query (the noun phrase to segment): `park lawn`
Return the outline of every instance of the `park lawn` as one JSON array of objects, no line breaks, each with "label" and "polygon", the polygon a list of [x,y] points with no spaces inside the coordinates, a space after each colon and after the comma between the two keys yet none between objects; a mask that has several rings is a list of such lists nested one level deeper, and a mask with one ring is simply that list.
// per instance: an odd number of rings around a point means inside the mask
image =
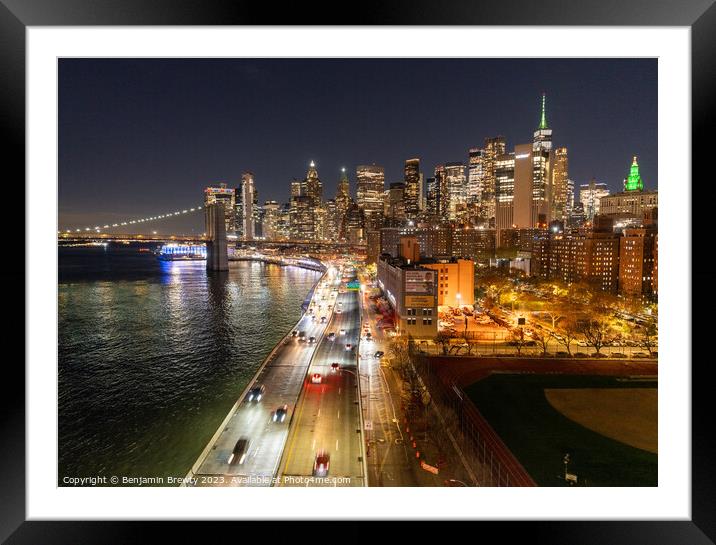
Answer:
[{"label": "park lawn", "polygon": [[552,407],[545,395],[544,389],[573,388],[656,388],[656,382],[618,381],[615,377],[559,375],[495,374],[465,388],[466,393],[539,486],[565,486],[563,456],[568,452],[570,456],[569,472],[577,475],[581,486],[658,486],[658,455],[616,441],[589,429],[571,420]]}]

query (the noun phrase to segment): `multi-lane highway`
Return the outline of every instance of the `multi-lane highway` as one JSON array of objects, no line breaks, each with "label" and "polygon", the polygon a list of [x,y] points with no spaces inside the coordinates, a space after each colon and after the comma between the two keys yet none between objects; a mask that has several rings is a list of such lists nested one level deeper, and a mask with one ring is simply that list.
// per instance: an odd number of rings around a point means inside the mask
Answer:
[{"label": "multi-lane highway", "polygon": [[[338,295],[336,307],[328,328],[313,358],[306,382],[300,397],[290,425],[290,430],[279,469],[279,486],[366,486],[361,420],[357,362],[360,331],[359,306],[359,292],[348,290]],[[326,476],[314,475],[314,464],[319,451],[329,455],[329,466]]]},{"label": "multi-lane highway", "polygon": [[[315,352],[320,350],[323,335],[330,322],[337,293],[332,293],[340,282],[340,276],[332,276],[329,271],[315,291],[310,306],[296,327],[302,336],[288,336],[282,344],[276,347],[250,387],[261,383],[265,389],[260,401],[247,401],[245,394],[239,399],[193,467],[189,475],[197,486],[272,486],[286,441],[297,400],[304,385],[307,371]],[[249,439],[249,443],[243,463],[230,464],[229,460],[237,442],[241,438]],[[289,406],[285,422],[275,422],[271,419],[275,410],[284,405]],[[311,337],[316,338],[314,343],[309,342]],[[327,322],[321,322],[324,315]]]}]

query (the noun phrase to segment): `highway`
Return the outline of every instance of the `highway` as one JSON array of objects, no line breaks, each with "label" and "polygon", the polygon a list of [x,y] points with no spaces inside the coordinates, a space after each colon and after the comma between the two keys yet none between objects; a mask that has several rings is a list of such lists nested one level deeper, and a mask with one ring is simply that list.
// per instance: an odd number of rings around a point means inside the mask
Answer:
[{"label": "highway", "polygon": [[[340,282],[339,275],[328,281],[330,273],[324,277],[325,287],[317,286],[310,306],[295,329],[305,332],[305,341],[297,337],[289,337],[272,352],[253,384],[263,384],[266,389],[260,402],[247,402],[244,395],[239,399],[193,467],[188,477],[194,478],[194,486],[272,486],[288,434],[289,426],[298,397],[305,382],[306,372],[315,352],[319,351],[321,338],[331,320],[332,313],[327,307],[333,304],[336,296],[331,296],[332,282]],[[239,438],[249,438],[250,444],[243,464],[229,464],[229,459]],[[285,404],[289,406],[286,421],[274,423],[271,418],[275,410]],[[307,342],[312,335],[318,341],[313,344]],[[326,316],[327,323],[321,323],[320,316]]]},{"label": "highway", "polygon": [[[359,391],[357,380],[357,347],[360,333],[359,292],[350,290],[338,294],[337,308],[341,311],[333,314],[327,332],[335,332],[335,340],[324,336],[314,356],[306,382],[291,422],[289,435],[279,469],[280,480],[277,486],[366,486],[363,453]],[[320,450],[328,453],[331,458],[327,476],[314,477],[313,472],[316,455]],[[320,383],[313,383],[311,377],[315,372],[321,375]],[[330,366],[337,362],[341,368],[334,369]]]}]

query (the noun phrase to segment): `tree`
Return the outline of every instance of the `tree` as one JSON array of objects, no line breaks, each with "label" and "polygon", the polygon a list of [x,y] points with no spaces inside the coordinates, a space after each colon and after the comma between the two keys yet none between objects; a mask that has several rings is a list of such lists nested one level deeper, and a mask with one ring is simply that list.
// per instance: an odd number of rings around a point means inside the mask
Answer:
[{"label": "tree", "polygon": [[611,341],[610,330],[610,326],[606,320],[592,318],[582,322],[579,329],[584,336],[587,343],[594,348],[599,355],[601,348]]},{"label": "tree", "polygon": [[640,347],[646,349],[651,357],[653,355],[654,350],[657,346],[657,340],[658,330],[655,324],[651,323],[644,326],[641,331],[641,336],[638,342]]},{"label": "tree", "polygon": [[561,344],[565,346],[567,352],[571,357],[571,345],[576,339],[578,333],[578,329],[576,323],[573,319],[568,319],[563,321],[561,327],[559,336],[556,336],[557,341]]},{"label": "tree", "polygon": [[533,329],[532,337],[542,349],[543,355],[547,354],[548,345],[551,339],[554,338],[554,333],[551,331],[543,329]]},{"label": "tree", "polygon": [[448,347],[450,343],[451,338],[445,331],[440,331],[435,338],[435,342],[441,346],[443,355],[448,355]]},{"label": "tree", "polygon": [[542,312],[552,321],[552,329],[554,330],[558,322],[565,317],[564,312],[563,314],[558,306],[554,306]]},{"label": "tree", "polygon": [[518,355],[521,355],[521,350],[523,346],[527,343],[527,339],[525,337],[523,328],[518,327],[510,330],[510,344],[516,346]]}]

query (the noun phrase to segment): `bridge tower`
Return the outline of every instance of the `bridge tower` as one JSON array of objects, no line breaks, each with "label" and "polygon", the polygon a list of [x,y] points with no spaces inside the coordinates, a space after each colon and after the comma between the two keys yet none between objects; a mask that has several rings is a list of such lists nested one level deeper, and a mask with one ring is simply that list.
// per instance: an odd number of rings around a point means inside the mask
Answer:
[{"label": "bridge tower", "polygon": [[228,271],[228,255],[225,220],[224,204],[220,202],[205,205],[205,213],[207,240],[207,264],[206,266],[208,271]]}]

